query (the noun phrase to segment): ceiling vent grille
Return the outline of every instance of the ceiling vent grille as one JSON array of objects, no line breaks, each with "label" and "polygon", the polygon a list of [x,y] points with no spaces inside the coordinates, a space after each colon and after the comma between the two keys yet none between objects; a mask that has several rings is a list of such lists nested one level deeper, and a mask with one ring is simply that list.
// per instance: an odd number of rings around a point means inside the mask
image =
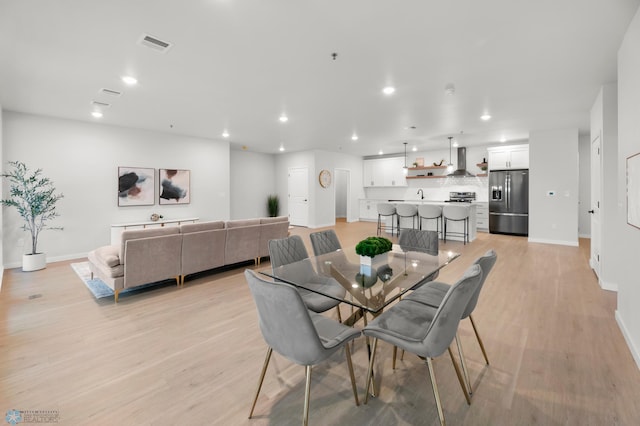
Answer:
[{"label": "ceiling vent grille", "polygon": [[112,105],[111,104],[99,101],[94,100],[90,103],[95,107],[104,108],[108,108]]},{"label": "ceiling vent grille", "polygon": [[165,41],[161,40],[158,38],[147,34],[143,34],[139,40],[138,44],[152,49],[161,53],[165,53],[172,47],[172,43]]},{"label": "ceiling vent grille", "polygon": [[100,92],[102,94],[118,97],[123,93],[115,90],[104,88],[102,88]]}]

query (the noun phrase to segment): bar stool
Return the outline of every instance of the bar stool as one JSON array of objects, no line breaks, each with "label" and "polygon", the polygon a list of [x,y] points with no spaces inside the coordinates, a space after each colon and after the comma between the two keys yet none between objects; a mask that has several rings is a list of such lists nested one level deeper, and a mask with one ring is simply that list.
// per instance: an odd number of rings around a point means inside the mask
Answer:
[{"label": "bar stool", "polygon": [[387,203],[378,203],[377,206],[378,217],[377,230],[377,235],[380,236],[382,230],[387,230],[388,228],[387,224],[382,225],[382,217],[391,217],[391,234],[393,237],[394,227],[394,223],[396,219],[396,208],[393,204]]},{"label": "bar stool", "polygon": [[440,223],[442,219],[442,207],[437,205],[429,204],[423,204],[418,206],[419,225],[419,229],[423,230],[422,225],[423,219],[428,220],[436,219],[436,231],[442,239],[442,233],[440,229]]},{"label": "bar stool", "polygon": [[[444,242],[446,243],[447,234],[459,235],[463,236],[463,242],[465,245],[468,241],[469,235],[469,206],[447,205],[443,207],[443,220],[444,224],[443,228]],[[453,232],[447,231],[447,221],[463,221],[464,227],[464,232]]]},{"label": "bar stool", "polygon": [[418,210],[417,206],[412,204],[399,204],[396,206],[397,218],[397,222],[398,236],[401,230],[401,222],[402,218],[412,218],[412,227],[404,229],[416,229],[416,224],[415,224],[417,216]]}]

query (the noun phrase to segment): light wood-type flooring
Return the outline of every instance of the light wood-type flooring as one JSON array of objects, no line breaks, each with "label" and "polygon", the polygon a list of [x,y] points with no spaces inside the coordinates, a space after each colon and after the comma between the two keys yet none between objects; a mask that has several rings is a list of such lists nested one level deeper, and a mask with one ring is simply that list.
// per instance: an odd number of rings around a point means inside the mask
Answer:
[{"label": "light wood-type flooring", "polygon": [[[274,353],[253,419],[246,419],[267,348],[258,328],[254,304],[243,276],[244,267],[189,279],[183,288],[166,285],[132,296],[122,296],[118,305],[111,299],[95,300],[66,262],[58,262],[41,271],[25,273],[18,269],[6,270],[0,298],[0,415],[9,410],[58,410],[63,425],[299,425],[302,419],[305,370]],[[580,248],[530,243],[524,238],[479,233],[477,240],[465,246],[458,241],[440,245],[463,255],[442,271],[438,280],[452,282],[479,256],[491,247],[498,252],[498,260],[484,287],[474,316],[484,341],[492,365],[486,366],[467,319],[461,323],[460,331],[475,392],[470,407],[466,404],[447,354],[436,359],[434,365],[448,425],[640,425],[640,374],[615,320],[616,294],[601,290],[588,264],[588,240],[581,240]],[[356,408],[352,395],[343,350],[314,368],[311,388],[310,425],[436,425],[438,420],[426,365],[409,353],[391,370],[391,346],[381,342],[376,360],[377,397]],[[375,223],[338,223],[335,228],[345,248],[370,235],[375,235]],[[367,364],[365,339],[356,339],[353,358],[359,394],[363,396]],[[295,228],[292,233],[301,235],[310,248],[307,229]],[[269,267],[268,260],[258,268]]]}]

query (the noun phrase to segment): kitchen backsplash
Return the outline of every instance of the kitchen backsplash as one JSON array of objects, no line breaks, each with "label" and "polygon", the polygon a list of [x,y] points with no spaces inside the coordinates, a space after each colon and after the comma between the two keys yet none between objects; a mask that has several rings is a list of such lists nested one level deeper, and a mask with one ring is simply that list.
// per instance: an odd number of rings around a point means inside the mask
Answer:
[{"label": "kitchen backsplash", "polygon": [[426,179],[414,179],[408,180],[408,187],[385,187],[365,188],[365,194],[367,199],[379,199],[386,200],[390,199],[399,200],[407,200],[420,199],[420,195],[418,195],[418,189],[422,189],[424,194],[424,199],[434,201],[443,201],[449,199],[449,192],[476,192],[476,200],[482,202],[488,202],[488,177],[450,177],[446,178]]}]

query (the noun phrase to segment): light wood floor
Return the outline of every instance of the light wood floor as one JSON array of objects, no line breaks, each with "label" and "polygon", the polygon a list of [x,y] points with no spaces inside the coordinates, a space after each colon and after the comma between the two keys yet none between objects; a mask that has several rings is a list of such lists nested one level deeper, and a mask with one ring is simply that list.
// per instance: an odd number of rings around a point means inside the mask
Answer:
[{"label": "light wood floor", "polygon": [[[38,272],[5,271],[0,301],[0,410],[59,410],[61,425],[296,425],[301,422],[305,371],[275,353],[252,421],[246,418],[266,349],[258,328],[255,308],[242,274],[243,268],[189,280],[183,288],[165,286],[133,296],[123,296],[117,305],[111,299],[95,300],[65,261]],[[588,241],[581,241],[581,248],[527,243],[526,239],[480,233],[477,240],[465,246],[453,241],[443,246],[464,254],[441,272],[439,280],[453,282],[476,257],[493,247],[498,253],[498,261],[487,281],[474,315],[492,363],[486,367],[467,320],[460,326],[475,392],[471,406],[466,405],[448,356],[437,358],[434,364],[447,422],[451,425],[635,425],[640,423],[640,375],[615,321],[615,294],[601,290],[588,266]],[[376,364],[379,395],[366,406],[355,407],[342,351],[313,370],[310,422],[316,425],[437,425],[437,416],[425,364],[408,353],[395,371],[391,370],[391,347],[380,343]],[[339,223],[335,226],[344,247],[376,233],[374,223]],[[361,397],[368,363],[366,349],[363,337],[355,342],[354,367]],[[308,242],[309,229],[293,229]]]}]

